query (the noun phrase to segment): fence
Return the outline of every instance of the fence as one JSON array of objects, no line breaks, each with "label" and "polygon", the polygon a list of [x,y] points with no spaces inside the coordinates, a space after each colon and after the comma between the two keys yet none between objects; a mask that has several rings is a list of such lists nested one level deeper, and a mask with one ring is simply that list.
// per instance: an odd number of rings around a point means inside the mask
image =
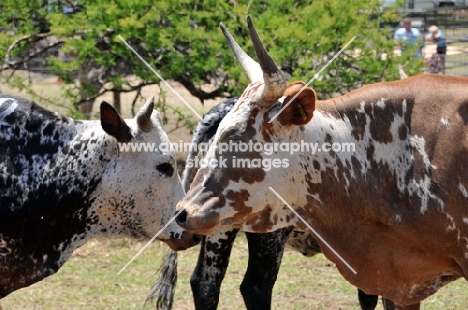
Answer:
[{"label": "fence", "polygon": [[[455,7],[451,7],[435,8],[423,10],[411,9],[398,11],[405,14],[412,19],[412,25],[419,29],[423,34],[427,34],[427,29],[432,25],[437,25],[444,34],[447,39],[448,46],[445,58],[445,67],[444,74],[463,76],[468,76],[468,6],[459,6]],[[436,52],[435,44],[426,42],[424,50],[424,57],[429,58]],[[430,72],[429,64],[424,68],[424,72]]]}]

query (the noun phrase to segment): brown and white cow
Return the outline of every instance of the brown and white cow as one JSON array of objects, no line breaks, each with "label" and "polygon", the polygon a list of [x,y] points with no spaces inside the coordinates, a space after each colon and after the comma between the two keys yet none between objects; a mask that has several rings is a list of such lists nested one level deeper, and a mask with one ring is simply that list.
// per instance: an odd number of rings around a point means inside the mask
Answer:
[{"label": "brown and white cow", "polygon": [[[243,52],[224,28],[225,34],[252,82],[246,89],[234,108],[221,122],[208,156],[213,161],[198,171],[190,190],[177,207],[186,209],[177,220],[181,226],[192,232],[208,234],[218,225],[229,224],[252,232],[265,232],[291,225],[307,230],[307,226],[269,188],[274,189],[324,240],[317,239],[325,255],[333,261],[346,279],[369,294],[381,295],[393,301],[402,309],[414,309],[420,307],[418,303],[449,282],[468,275],[468,78],[437,75],[422,75],[398,81],[369,85],[334,99],[319,101],[311,87],[300,91],[304,84],[299,82],[288,85],[284,75],[265,50],[249,18],[250,33],[260,66]],[[303,148],[295,153],[269,149],[274,144],[297,143]],[[234,151],[232,145],[250,144],[254,146],[246,152]],[[269,122],[297,93],[301,92],[274,121]],[[249,160],[250,166],[240,167],[238,158]],[[276,159],[276,168],[263,165]],[[306,148],[307,143],[314,143],[319,149]],[[333,146],[353,146],[346,150],[339,150]],[[327,244],[348,264],[350,268],[329,248]],[[266,147],[259,150],[257,142]],[[230,145],[230,150],[225,150],[226,143]]]}]

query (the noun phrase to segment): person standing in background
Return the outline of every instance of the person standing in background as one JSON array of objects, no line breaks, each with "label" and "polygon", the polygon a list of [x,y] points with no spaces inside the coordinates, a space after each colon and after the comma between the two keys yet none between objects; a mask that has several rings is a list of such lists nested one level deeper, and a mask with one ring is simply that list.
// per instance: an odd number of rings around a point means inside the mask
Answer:
[{"label": "person standing in background", "polygon": [[437,44],[437,54],[441,55],[445,55],[446,53],[447,47],[446,40],[442,32],[436,25],[433,25],[428,28],[429,33],[425,36],[425,40],[430,41],[431,41]]},{"label": "person standing in background", "polygon": [[438,73],[440,72],[445,73],[445,58],[447,49],[447,45],[446,40],[442,32],[436,25],[433,25],[428,28],[429,33],[425,37],[425,41],[431,41],[436,43],[436,54],[432,55],[432,57],[425,61],[430,65],[430,73]]},{"label": "person standing in background", "polygon": [[403,18],[403,27],[396,30],[394,36],[394,41],[400,44],[402,55],[405,51],[407,46],[412,45],[419,45],[418,49],[414,56],[417,57],[422,57],[422,52],[423,40],[422,36],[420,32],[417,28],[411,28],[411,19],[407,18]]}]

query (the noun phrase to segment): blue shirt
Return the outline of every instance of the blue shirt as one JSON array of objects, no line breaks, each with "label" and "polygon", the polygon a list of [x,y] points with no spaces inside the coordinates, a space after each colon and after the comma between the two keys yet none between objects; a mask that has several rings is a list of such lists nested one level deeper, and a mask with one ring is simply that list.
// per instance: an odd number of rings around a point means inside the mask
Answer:
[{"label": "blue shirt", "polygon": [[[395,31],[394,37],[394,41],[397,42],[406,42],[406,43],[411,45],[416,44],[422,47],[423,43],[422,37],[420,32],[417,28],[412,28],[408,31],[404,28],[400,28]],[[421,57],[423,52],[419,48],[415,55],[415,57]],[[404,47],[401,48],[402,52],[403,54],[404,52]]]},{"label": "blue shirt", "polygon": [[[437,45],[438,48],[446,48],[447,44],[446,45],[446,40],[441,30],[438,30],[438,34]],[[428,37],[432,38],[434,34],[430,33],[429,32]]]}]

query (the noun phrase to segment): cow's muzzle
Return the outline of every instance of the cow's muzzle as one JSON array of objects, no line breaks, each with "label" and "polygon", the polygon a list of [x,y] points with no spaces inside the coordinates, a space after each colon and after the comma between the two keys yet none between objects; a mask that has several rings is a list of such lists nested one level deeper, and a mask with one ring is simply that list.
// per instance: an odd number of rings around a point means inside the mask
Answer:
[{"label": "cow's muzzle", "polygon": [[180,239],[170,238],[172,239],[161,240],[164,242],[169,246],[172,250],[177,251],[185,250],[196,245],[200,242],[202,237],[200,235],[196,234],[186,231],[185,230],[182,234]]},{"label": "cow's muzzle", "polygon": [[181,201],[176,208],[179,209],[184,208],[180,213],[175,220],[178,225],[184,229],[190,232],[203,235],[207,235],[211,233],[215,227],[219,226],[219,220],[220,216],[219,213],[207,207],[208,210],[201,210],[201,208],[193,205],[187,206],[185,202]]}]

